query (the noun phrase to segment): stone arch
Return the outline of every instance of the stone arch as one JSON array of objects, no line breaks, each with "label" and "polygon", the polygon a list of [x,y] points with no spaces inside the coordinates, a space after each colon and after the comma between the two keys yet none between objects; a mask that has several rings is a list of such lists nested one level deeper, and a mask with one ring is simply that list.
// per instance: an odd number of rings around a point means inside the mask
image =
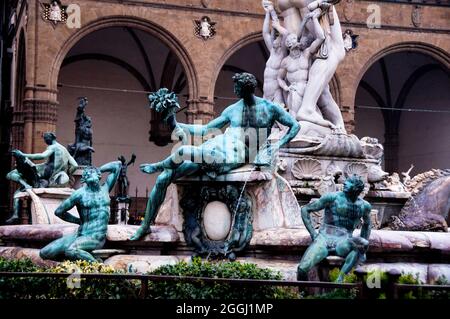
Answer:
[{"label": "stone arch", "polygon": [[210,88],[208,96],[212,99],[214,96],[215,88],[220,72],[228,59],[235,53],[247,45],[256,42],[263,40],[262,33],[259,31],[248,34],[232,44],[225,52],[219,60],[212,76],[212,82]]},{"label": "stone arch", "polygon": [[[415,42],[402,42],[386,47],[370,57],[359,72],[354,93],[354,106],[357,102],[364,106],[373,107],[373,110],[361,111],[359,120],[366,119],[360,123],[367,123],[370,116],[370,122],[380,124],[372,126],[373,132],[384,141],[385,152],[384,163],[386,172],[394,172],[405,168],[405,159],[401,152],[403,148],[403,154],[409,154],[410,158],[417,154],[411,151],[412,147],[407,139],[410,135],[415,136],[414,145],[426,145],[426,151],[419,155],[423,158],[429,154],[432,143],[425,142],[416,136],[437,136],[435,129],[443,125],[431,125],[432,129],[425,132],[417,128],[417,121],[430,121],[430,116],[426,113],[422,116],[402,111],[409,96],[414,91],[413,87],[424,77],[435,71],[441,71],[449,75],[450,55],[441,49],[430,44]],[[399,81],[393,80],[395,75],[386,66],[389,60],[411,53],[416,59],[423,55],[421,62],[407,69],[406,63],[402,65],[401,60],[397,60],[396,66],[405,68],[409,73],[399,73],[406,76]],[[375,80],[365,77],[375,67],[377,68],[382,86],[377,88],[373,84]],[[366,97],[370,98],[375,104],[361,104],[361,95],[357,95],[359,88],[364,89]],[[424,163],[433,162],[416,158],[416,167],[425,167]],[[436,108],[443,108],[441,104],[437,101]],[[438,85],[433,85],[434,88],[440,88],[441,93],[443,88]],[[415,109],[414,103],[407,109]],[[382,130],[375,130],[374,127],[382,127]],[[425,103],[419,99],[417,103]],[[437,165],[441,165],[438,161],[434,161]]]},{"label": "stone arch", "polygon": [[448,68],[450,68],[450,56],[447,52],[436,46],[428,43],[422,42],[408,41],[406,42],[396,43],[392,45],[386,47],[371,56],[360,70],[356,79],[354,87],[355,89],[353,93],[353,105],[355,105],[356,92],[359,85],[364,75],[373,64],[383,57],[393,53],[409,51],[410,52],[418,52],[432,57]]},{"label": "stone arch", "polygon": [[189,99],[196,100],[198,96],[198,83],[197,74],[190,56],[188,52],[182,44],[178,41],[176,37],[163,27],[147,20],[136,17],[118,16],[108,16],[96,20],[88,24],[69,37],[60,48],[55,58],[51,67],[50,84],[50,88],[56,90],[57,86],[58,75],[64,59],[70,50],[76,43],[87,35],[93,32],[110,27],[122,27],[126,26],[139,29],[152,35],[159,39],[175,53],[184,69],[187,78],[189,90]]}]

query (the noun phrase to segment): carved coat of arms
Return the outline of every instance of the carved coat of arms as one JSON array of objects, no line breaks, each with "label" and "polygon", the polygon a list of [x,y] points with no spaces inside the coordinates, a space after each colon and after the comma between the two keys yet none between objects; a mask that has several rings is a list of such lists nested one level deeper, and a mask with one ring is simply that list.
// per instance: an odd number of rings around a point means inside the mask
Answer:
[{"label": "carved coat of arms", "polygon": [[41,3],[41,5],[43,9],[42,18],[46,21],[50,22],[55,27],[58,23],[62,23],[65,24],[67,20],[67,6],[63,6],[59,0],[54,0],[47,4],[45,3]]},{"label": "carved coat of arms", "polygon": [[346,0],[344,4],[344,17],[346,21],[350,21],[352,19],[354,12],[354,0]]},{"label": "carved coat of arms", "polygon": [[216,22],[212,22],[210,18],[206,16],[205,16],[198,20],[194,20],[194,34],[198,37],[204,40],[207,40],[213,38],[216,34],[216,30],[215,28]]},{"label": "carved coat of arms", "polygon": [[420,27],[421,23],[422,17],[421,7],[417,5],[413,8],[412,12],[411,17],[412,22],[415,27]]}]

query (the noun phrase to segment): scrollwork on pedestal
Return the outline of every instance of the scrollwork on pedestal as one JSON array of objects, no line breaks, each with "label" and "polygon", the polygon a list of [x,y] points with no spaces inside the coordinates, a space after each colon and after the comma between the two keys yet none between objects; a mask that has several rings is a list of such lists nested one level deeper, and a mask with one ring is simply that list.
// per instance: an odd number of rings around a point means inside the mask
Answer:
[{"label": "scrollwork on pedestal", "polygon": [[[183,211],[184,220],[183,231],[187,244],[194,247],[195,255],[220,258],[236,259],[236,252],[243,250],[251,240],[253,232],[252,219],[253,219],[251,198],[245,192],[241,194],[241,188],[234,185],[227,185],[225,186],[204,186],[200,188],[192,189],[193,188],[186,189],[180,201],[180,205]],[[209,238],[203,219],[207,205],[216,201],[225,204],[231,216],[231,226],[225,238],[221,240],[213,240]]]}]

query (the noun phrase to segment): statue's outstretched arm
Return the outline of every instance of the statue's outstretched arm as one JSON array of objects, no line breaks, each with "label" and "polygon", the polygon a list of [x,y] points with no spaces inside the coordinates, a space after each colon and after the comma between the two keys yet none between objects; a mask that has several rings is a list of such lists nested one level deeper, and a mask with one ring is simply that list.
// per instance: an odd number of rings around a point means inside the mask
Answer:
[{"label": "statue's outstretched arm", "polygon": [[311,220],[310,213],[314,212],[319,211],[326,208],[328,205],[334,201],[334,194],[326,194],[316,201],[306,205],[301,208],[301,216],[303,221],[306,228],[310,234],[313,241],[317,236],[317,233],[314,228]]},{"label": "statue's outstretched arm", "polygon": [[100,167],[100,171],[103,173],[110,173],[107,178],[105,182],[104,186],[108,187],[108,191],[111,192],[120,174],[121,168],[121,162],[119,161],[113,161],[115,162],[110,162]]},{"label": "statue's outstretched arm", "polygon": [[306,25],[310,19],[316,19],[320,16],[321,10],[319,9],[305,15],[301,22],[300,26],[299,27],[298,36],[301,37],[306,27]]},{"label": "statue's outstretched arm", "polygon": [[364,212],[363,219],[363,224],[361,230],[361,234],[360,232],[361,237],[365,238],[365,239],[369,240],[370,235],[371,231],[371,217],[370,219],[371,206],[369,203],[365,203],[364,207],[363,208]]},{"label": "statue's outstretched arm", "polygon": [[277,30],[283,37],[286,37],[289,33],[289,31],[280,24],[279,20],[272,20],[272,24],[273,28]]},{"label": "statue's outstretched arm", "polygon": [[79,196],[78,192],[75,192],[68,198],[61,203],[55,211],[55,215],[63,220],[67,222],[78,224],[82,224],[80,218],[74,216],[68,212],[69,210],[75,206],[78,201],[78,196]]},{"label": "statue's outstretched arm", "polygon": [[136,155],[133,153],[130,160],[127,164],[127,166],[129,166],[133,164],[134,165],[136,159]]},{"label": "statue's outstretched arm", "polygon": [[30,154],[26,154],[22,153],[22,155],[30,159],[31,160],[42,160],[47,158],[51,156],[51,155],[55,152],[51,149],[46,148],[48,149],[42,153]]},{"label": "statue's outstretched arm", "polygon": [[266,46],[269,51],[272,49],[272,39],[270,29],[270,11],[265,8],[266,12],[264,21],[263,26],[262,32],[264,41]]},{"label": "statue's outstretched arm", "polygon": [[207,134],[212,130],[216,130],[221,129],[231,122],[229,121],[229,117],[225,114],[224,113],[228,110],[225,110],[220,116],[214,119],[207,124],[205,125],[197,125],[191,124],[177,123],[177,127],[178,126],[184,130],[189,132],[192,136],[193,135],[203,136]]},{"label": "statue's outstretched arm", "polygon": [[276,113],[276,121],[277,121],[281,124],[288,127],[289,129],[286,133],[277,143],[276,147],[279,148],[284,145],[286,144],[294,138],[298,133],[300,129],[300,125],[299,124],[288,112],[278,105],[274,103],[274,109]]},{"label": "statue's outstretched arm", "polygon": [[308,49],[309,53],[312,55],[316,53],[324,42],[325,40],[325,33],[323,29],[318,20],[318,18],[320,15],[322,11],[321,9],[317,9],[312,12],[306,15],[302,22],[300,32],[302,33],[309,19],[312,19],[313,28],[312,32],[315,38],[314,40]]}]

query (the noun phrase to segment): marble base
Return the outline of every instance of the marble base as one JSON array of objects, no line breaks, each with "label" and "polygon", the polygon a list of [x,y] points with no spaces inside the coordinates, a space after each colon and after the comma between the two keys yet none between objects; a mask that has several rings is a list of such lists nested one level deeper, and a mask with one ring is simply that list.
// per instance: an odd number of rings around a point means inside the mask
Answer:
[{"label": "marble base", "polygon": [[[370,237],[367,263],[362,267],[379,267],[383,270],[397,269],[405,272],[418,273],[421,280],[433,283],[439,276],[444,275],[450,279],[450,233],[398,231],[373,230]],[[142,241],[134,242],[128,240],[133,233],[137,230],[137,226],[109,225],[108,230],[107,241],[104,249],[96,253],[104,259],[104,263],[126,271],[144,273],[153,270],[162,265],[175,263],[182,260],[189,261],[191,252],[174,227],[168,226],[152,226],[152,233],[146,236]],[[310,236],[306,229],[298,228],[271,228],[263,230],[255,231],[247,249],[238,256],[238,261],[255,263],[259,266],[281,271],[285,279],[295,280],[297,263],[311,242]],[[7,258],[30,258],[39,265],[52,266],[57,263],[42,260],[39,256],[39,249],[43,247],[49,242],[76,231],[78,225],[56,224],[54,225],[30,225],[0,226],[0,240],[6,245],[0,248],[0,256]],[[330,257],[320,265],[328,269],[341,266],[343,259]],[[359,231],[355,231],[354,236],[359,235]],[[319,270],[318,274],[325,273]]]},{"label": "marble base", "polygon": [[[75,189],[67,188],[34,188],[15,194],[15,198],[18,198],[23,201],[29,200],[31,204],[30,210],[31,216],[31,224],[66,224],[68,223],[55,216],[55,211],[59,205],[73,193]],[[73,215],[79,217],[76,206],[75,207],[68,211]]]},{"label": "marble base", "polygon": [[[13,243],[40,244],[44,244],[62,237],[63,236],[75,233],[79,225],[67,224],[39,225],[22,225],[0,226],[0,239],[7,244]],[[180,238],[177,231],[172,226],[151,226],[151,233],[145,236],[139,243],[141,245],[147,243],[172,243],[179,242]],[[128,242],[131,237],[137,230],[140,226],[126,225],[109,225],[107,235],[107,245],[114,243]]]},{"label": "marble base", "polygon": [[[428,252],[445,256],[450,256],[450,233],[438,232],[398,231],[382,230],[371,230],[370,243],[369,253],[383,253],[424,254]],[[78,225],[56,224],[54,225],[24,225],[0,226],[0,240],[9,246],[28,244],[26,245],[43,247],[46,243],[76,231]],[[184,250],[184,241],[178,234],[175,228],[170,226],[151,226],[151,232],[143,240],[135,242],[128,241],[139,226],[126,225],[108,225],[107,244],[108,248],[122,248],[124,244],[132,250],[135,245],[140,247],[146,244],[158,244],[171,243],[174,249]],[[255,231],[250,243],[249,249],[263,249],[273,250],[273,248],[303,250],[309,246],[311,239],[306,229],[302,228],[271,228]],[[355,230],[354,235],[359,235],[359,230]]]},{"label": "marble base", "polygon": [[194,187],[199,187],[212,183],[220,185],[225,183],[242,184],[247,183],[245,192],[252,198],[253,208],[253,230],[258,231],[271,228],[299,228],[304,227],[300,215],[300,207],[289,183],[281,176],[268,170],[254,170],[251,166],[247,165],[226,175],[219,175],[216,180],[212,180],[206,176],[190,176],[177,180],[175,185],[173,184],[169,186],[164,203],[160,209],[156,220],[156,224],[165,225],[171,225],[181,233],[183,229],[183,216],[178,202],[185,192],[189,192]]},{"label": "marble base", "polygon": [[347,157],[318,156],[320,155],[309,156],[286,152],[283,148],[279,153],[280,169],[280,175],[289,181],[290,185],[301,193],[303,188],[310,189],[315,182],[313,181],[319,181],[326,176],[336,176],[339,182],[343,182],[346,177],[356,174],[362,177],[362,179],[369,183],[373,182],[382,176],[371,176],[372,166],[379,166],[378,161],[373,159],[359,159]]},{"label": "marble base", "polygon": [[358,175],[365,181],[366,187],[362,195],[365,199],[369,201],[377,212],[379,222],[377,228],[383,228],[389,220],[391,216],[398,215],[406,201],[410,198],[411,194],[405,191],[399,191],[381,190],[375,188],[378,182],[386,177],[386,173],[381,169],[378,160],[366,158],[360,158],[312,155],[304,155],[298,154],[281,149],[279,155],[278,173],[287,180],[300,204],[304,205],[326,193],[338,191],[342,189],[342,185],[346,178],[354,174]]}]

